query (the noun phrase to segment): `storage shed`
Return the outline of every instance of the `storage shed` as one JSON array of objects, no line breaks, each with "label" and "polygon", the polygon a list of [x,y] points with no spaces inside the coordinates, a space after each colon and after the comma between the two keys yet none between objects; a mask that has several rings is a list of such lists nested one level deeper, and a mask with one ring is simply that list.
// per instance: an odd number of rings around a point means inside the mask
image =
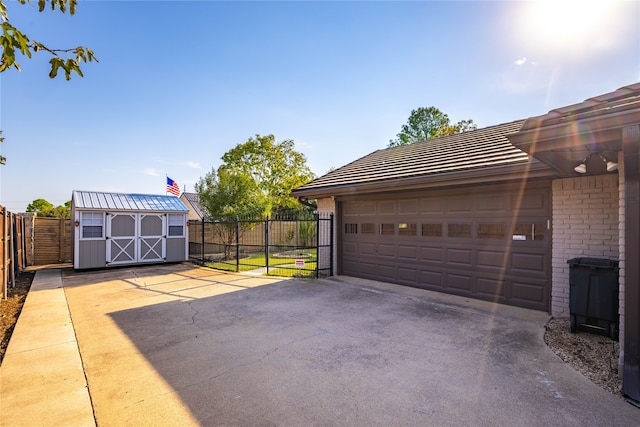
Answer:
[{"label": "storage shed", "polygon": [[187,207],[178,197],[169,195],[132,194],[88,191],[73,191],[72,197],[71,216],[74,223],[72,244],[74,269],[102,268],[119,265],[184,261],[188,259]]}]

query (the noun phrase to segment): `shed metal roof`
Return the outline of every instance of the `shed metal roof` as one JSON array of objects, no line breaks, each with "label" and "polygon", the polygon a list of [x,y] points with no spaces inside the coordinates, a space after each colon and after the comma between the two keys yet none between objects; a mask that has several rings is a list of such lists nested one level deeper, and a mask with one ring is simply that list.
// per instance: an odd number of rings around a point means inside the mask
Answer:
[{"label": "shed metal roof", "polygon": [[366,184],[388,182],[415,177],[425,177],[472,171],[501,166],[524,166],[538,162],[508,141],[507,135],[519,131],[525,120],[520,120],[512,122],[424,141],[378,150],[295,189],[292,194],[312,193],[324,188],[338,188]]},{"label": "shed metal roof", "polygon": [[204,218],[209,215],[207,215],[205,210],[200,203],[199,197],[197,193],[193,193],[183,192],[181,196],[190,203],[196,213],[200,218]]},{"label": "shed metal roof", "polygon": [[86,191],[80,191],[74,190],[72,196],[73,206],[78,209],[107,210],[143,211],[182,212],[187,212],[188,208],[178,197],[171,195],[160,195],[138,194],[119,193]]}]

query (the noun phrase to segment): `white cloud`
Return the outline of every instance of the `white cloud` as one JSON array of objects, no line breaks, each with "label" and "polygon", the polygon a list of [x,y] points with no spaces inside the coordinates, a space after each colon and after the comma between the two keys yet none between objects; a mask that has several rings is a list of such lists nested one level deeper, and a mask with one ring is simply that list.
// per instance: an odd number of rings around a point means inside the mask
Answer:
[{"label": "white cloud", "polygon": [[525,57],[520,59],[519,59],[515,61],[515,64],[518,65],[523,65],[527,60],[527,58]]},{"label": "white cloud", "polygon": [[192,168],[197,169],[202,169],[202,167],[200,163],[199,162],[189,161],[185,163],[187,164],[186,165]]},{"label": "white cloud", "polygon": [[143,169],[143,174],[153,176],[160,176],[164,175],[164,173],[154,168],[148,168],[144,170]]}]

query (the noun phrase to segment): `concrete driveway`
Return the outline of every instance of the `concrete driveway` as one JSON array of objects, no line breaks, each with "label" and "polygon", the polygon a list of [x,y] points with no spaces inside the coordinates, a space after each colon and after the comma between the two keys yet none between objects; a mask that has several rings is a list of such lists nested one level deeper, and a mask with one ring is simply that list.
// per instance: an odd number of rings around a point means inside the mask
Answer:
[{"label": "concrete driveway", "polygon": [[95,423],[100,426],[189,425],[224,426],[412,426],[574,426],[597,425],[620,426],[638,425],[640,410],[598,387],[557,358],[543,343],[543,326],[548,317],[544,313],[486,303],[414,289],[345,277],[325,280],[280,279],[224,273],[183,264],[81,272],[62,270],[62,283],[80,353]]}]

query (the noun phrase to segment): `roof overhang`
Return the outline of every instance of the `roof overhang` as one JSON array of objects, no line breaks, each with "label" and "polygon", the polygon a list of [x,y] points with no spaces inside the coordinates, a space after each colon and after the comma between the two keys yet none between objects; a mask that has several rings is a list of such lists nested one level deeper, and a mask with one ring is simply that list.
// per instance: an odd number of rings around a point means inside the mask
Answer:
[{"label": "roof overhang", "polygon": [[552,179],[558,175],[547,166],[535,160],[530,162],[514,165],[490,167],[467,171],[452,172],[376,181],[334,186],[319,187],[308,189],[300,189],[292,191],[291,196],[300,199],[317,199],[335,196],[348,196],[403,191],[408,191],[452,187],[475,185],[491,183],[509,183],[533,180]]},{"label": "roof overhang", "polygon": [[[520,131],[506,136],[510,142],[518,148],[539,160],[555,170],[562,176],[576,176],[575,167],[592,154],[600,154],[610,160],[617,161],[617,154],[622,148],[622,128],[640,123],[640,84],[634,84],[601,96],[589,99],[582,103],[554,110],[544,115],[527,119]],[[589,173],[594,174],[604,173],[604,162],[593,162],[593,169],[590,162]]]}]

